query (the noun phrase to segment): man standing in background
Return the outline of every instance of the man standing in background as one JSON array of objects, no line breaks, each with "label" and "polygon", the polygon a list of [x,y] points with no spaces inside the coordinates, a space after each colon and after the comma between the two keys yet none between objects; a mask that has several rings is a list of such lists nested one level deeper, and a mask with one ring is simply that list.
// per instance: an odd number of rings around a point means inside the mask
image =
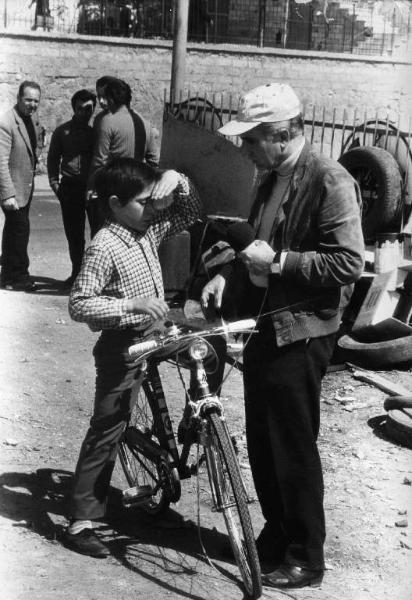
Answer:
[{"label": "man standing in background", "polygon": [[29,275],[29,267],[28,246],[30,231],[29,213],[34,187],[34,177],[37,160],[38,141],[43,132],[38,123],[34,121],[33,117],[39,105],[41,92],[39,84],[26,80],[20,85],[15,106],[0,117],[0,198],[1,206],[5,216],[2,241],[1,287],[9,290],[22,291],[32,291],[36,288]]},{"label": "man standing in background", "polygon": [[[158,167],[159,155],[157,145],[157,137],[158,133],[147,120],[130,108],[132,95],[130,87],[125,81],[112,77],[106,77],[106,83],[102,85],[102,77],[97,83],[99,103],[104,112],[100,113],[95,120],[94,127],[95,137],[93,155],[89,176],[87,196],[91,199],[94,188],[94,180],[97,172],[111,160],[118,158],[131,158],[145,162],[153,167]],[[103,224],[104,217],[99,208],[98,202],[91,200],[92,204],[93,221],[91,228],[93,237]]]},{"label": "man standing in background", "polygon": [[[65,233],[68,243],[72,269],[71,275],[64,282],[64,287],[71,287],[80,269],[85,245],[85,225],[87,208],[86,203],[86,195],[87,181],[93,150],[93,129],[89,124],[96,105],[96,95],[85,88],[76,92],[72,97],[71,102],[74,114],[71,120],[57,127],[52,136],[47,159],[47,168],[50,185],[60,202]],[[89,223],[92,222],[88,213]]]}]

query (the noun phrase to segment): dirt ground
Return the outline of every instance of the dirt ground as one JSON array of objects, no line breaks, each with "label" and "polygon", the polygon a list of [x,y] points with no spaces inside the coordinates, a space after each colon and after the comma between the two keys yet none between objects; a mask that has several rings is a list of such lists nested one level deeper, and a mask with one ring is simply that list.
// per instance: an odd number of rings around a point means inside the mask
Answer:
[{"label": "dirt ground", "polygon": [[[124,600],[134,598],[203,600],[218,598],[231,600],[244,598],[235,567],[223,560],[219,552],[226,533],[218,515],[208,510],[206,479],[184,481],[182,499],[166,518],[154,522],[135,510],[123,510],[119,504],[120,471],[116,471],[107,519],[97,525],[112,554],[107,560],[97,560],[70,552],[58,541],[66,521],[66,499],[77,455],[91,413],[94,377],[91,350],[96,337],[86,326],[72,322],[67,314],[67,295],[61,293],[55,282],[69,276],[69,264],[58,206],[41,177],[32,210],[31,271],[41,285],[36,295],[0,291],[0,590],[1,600]],[[319,442],[325,473],[327,534],[326,553],[327,569],[322,587],[284,593],[264,588],[263,598],[309,600],[409,600],[412,596],[412,535],[408,521],[412,512],[412,472],[411,451],[386,439],[382,425],[384,392],[354,379],[348,370],[328,373],[322,393],[322,424]],[[229,425],[238,442],[241,468],[252,494],[253,490],[245,447],[241,378],[238,372],[232,371],[223,390]],[[182,405],[174,369],[169,365],[163,371],[172,415],[177,422]],[[387,378],[412,390],[412,371],[405,370],[382,373]],[[263,523],[257,502],[250,508],[256,533]],[[208,563],[200,550],[199,535],[213,564]]]}]

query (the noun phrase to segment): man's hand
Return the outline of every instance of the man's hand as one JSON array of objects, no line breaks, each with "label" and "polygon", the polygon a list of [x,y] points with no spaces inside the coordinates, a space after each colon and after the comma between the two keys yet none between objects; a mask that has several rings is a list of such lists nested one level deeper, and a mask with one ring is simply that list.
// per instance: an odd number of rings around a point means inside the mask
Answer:
[{"label": "man's hand", "polygon": [[201,298],[201,304],[203,309],[207,309],[209,302],[210,296],[214,296],[214,306],[216,309],[220,309],[222,304],[222,300],[223,294],[225,288],[226,282],[225,278],[221,275],[217,274],[214,278],[209,281],[204,287],[202,291]]},{"label": "man's hand", "polygon": [[180,176],[178,172],[174,170],[166,170],[161,176],[160,180],[154,185],[151,196],[154,202],[154,207],[158,210],[167,208],[173,202],[172,193],[180,182]]},{"label": "man's hand", "polygon": [[238,255],[247,268],[250,273],[257,275],[262,275],[269,274],[270,270],[275,254],[275,252],[268,243],[262,240],[255,240],[241,252]]},{"label": "man's hand", "polygon": [[4,210],[12,212],[13,211],[17,211],[19,208],[17,201],[15,197],[10,197],[2,202],[2,206]]},{"label": "man's hand", "polygon": [[126,305],[126,309],[128,313],[139,314],[148,314],[154,319],[164,318],[167,314],[169,312],[169,308],[166,302],[162,299],[155,297],[143,298],[145,297],[135,297],[128,300]]}]

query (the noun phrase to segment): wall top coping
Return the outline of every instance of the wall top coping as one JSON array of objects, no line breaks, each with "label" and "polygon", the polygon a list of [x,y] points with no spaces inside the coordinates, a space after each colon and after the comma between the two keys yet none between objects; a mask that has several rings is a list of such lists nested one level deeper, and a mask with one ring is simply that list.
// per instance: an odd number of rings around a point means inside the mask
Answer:
[{"label": "wall top coping", "polygon": [[[412,60],[390,57],[316,51],[275,48],[263,48],[243,45],[225,44],[212,44],[188,42],[187,49],[189,53],[205,53],[228,54],[264,56],[277,56],[285,58],[328,60],[377,64],[391,64],[412,65]],[[45,32],[32,31],[28,32],[14,32],[2,29],[0,33],[0,38],[5,38],[33,40],[62,41],[69,43],[74,43],[133,47],[162,48],[166,50],[172,50],[173,40],[118,38],[106,36],[96,36],[73,33]]]}]

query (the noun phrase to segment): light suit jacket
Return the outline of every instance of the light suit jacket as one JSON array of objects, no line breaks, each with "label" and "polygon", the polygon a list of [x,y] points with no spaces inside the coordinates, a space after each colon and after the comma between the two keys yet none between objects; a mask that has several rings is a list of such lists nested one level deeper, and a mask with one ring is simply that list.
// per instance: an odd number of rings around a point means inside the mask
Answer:
[{"label": "light suit jacket", "polygon": [[[17,111],[15,107],[0,116],[0,202],[14,195],[20,208],[28,204],[32,194],[37,157],[33,152],[26,126]],[[42,129],[36,119],[33,119],[39,149],[39,143],[42,133]]]}]

